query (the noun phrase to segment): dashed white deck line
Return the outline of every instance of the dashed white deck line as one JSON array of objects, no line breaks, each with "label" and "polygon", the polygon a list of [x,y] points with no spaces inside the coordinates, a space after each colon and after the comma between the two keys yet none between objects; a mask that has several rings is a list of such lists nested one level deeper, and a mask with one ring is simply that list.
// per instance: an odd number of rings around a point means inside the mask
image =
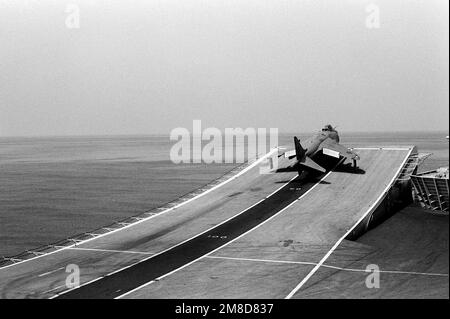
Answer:
[{"label": "dashed white deck line", "polygon": [[60,267],[60,268],[50,271],[43,273],[39,275],[38,276],[38,277],[42,277],[56,272],[61,270],[65,269],[64,267]]},{"label": "dashed white deck line", "polygon": [[124,250],[126,251],[120,250],[113,250],[105,249],[89,248],[75,247],[71,247],[66,249],[71,250],[87,251],[100,252],[106,252],[117,253],[132,254],[151,255],[155,255],[155,253],[140,251],[136,251]]},{"label": "dashed white deck line", "polygon": [[380,150],[397,151],[405,151],[412,150],[410,149],[412,148],[404,146],[406,147],[358,147],[352,148],[350,149],[357,150]]},{"label": "dashed white deck line", "polygon": [[406,156],[402,163],[399,167],[394,176],[391,180],[386,186],[384,190],[377,199],[353,226],[340,238],[324,256],[319,262],[300,282],[284,299],[289,299],[302,288],[305,283],[310,279],[325,262],[341,243],[367,216],[377,208],[381,201],[386,195],[392,185],[400,174],[404,166],[408,160],[413,150],[412,148],[409,148]]},{"label": "dashed white deck line", "polygon": [[[204,258],[215,259],[219,259],[240,261],[259,262],[271,263],[294,264],[315,266],[319,264],[312,262],[296,261],[275,260],[269,259],[242,258],[236,257],[212,256],[207,256]],[[415,275],[434,276],[449,277],[449,274],[441,273],[434,273],[418,272],[408,271],[386,270],[370,270],[371,273],[377,272],[378,273],[398,274]],[[322,264],[321,267],[326,268],[333,269],[341,271],[358,272],[364,272],[366,273],[370,271],[363,269],[340,267],[327,264]]]},{"label": "dashed white deck line", "polygon": [[[127,292],[114,298],[114,299],[118,299],[122,298],[139,290],[151,284],[156,281],[158,281],[172,274],[185,268],[207,256],[223,248],[241,238],[252,231],[260,227],[274,218],[279,215],[293,205],[299,200],[308,194],[318,185],[324,180],[331,174],[333,170],[331,170],[319,181],[311,187],[308,191],[281,210],[264,221],[230,241],[206,254],[166,274],[146,283]],[[284,187],[297,177],[296,175],[288,182],[284,184],[278,190],[282,189]],[[333,169],[342,163],[345,159],[344,157]],[[240,213],[242,213],[251,208],[250,207]],[[259,201],[261,202],[268,197]],[[273,192],[272,195],[276,193],[277,192]],[[258,204],[253,205],[252,207]]]},{"label": "dashed white deck line", "polygon": [[191,198],[176,205],[166,209],[157,214],[142,219],[117,229],[115,229],[101,235],[80,241],[72,245],[66,246],[63,248],[44,254],[1,267],[0,266],[0,270],[14,266],[53,254],[94,240],[134,226],[141,223],[145,222],[151,219],[162,215],[186,204],[203,196],[224,185],[242,175],[253,168],[258,165],[267,158],[278,152],[278,148],[274,148],[269,152],[231,177],[217,184],[203,192]]}]

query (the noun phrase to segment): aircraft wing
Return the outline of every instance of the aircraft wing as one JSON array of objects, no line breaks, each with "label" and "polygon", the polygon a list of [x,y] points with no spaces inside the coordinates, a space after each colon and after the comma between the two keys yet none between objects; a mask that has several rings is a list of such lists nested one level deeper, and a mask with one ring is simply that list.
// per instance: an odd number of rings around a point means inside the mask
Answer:
[{"label": "aircraft wing", "polygon": [[341,156],[352,159],[354,159],[358,160],[359,156],[354,152],[348,148],[343,146],[339,144],[335,141],[330,139],[323,141],[318,150],[322,150],[323,154],[334,157],[338,158]]}]

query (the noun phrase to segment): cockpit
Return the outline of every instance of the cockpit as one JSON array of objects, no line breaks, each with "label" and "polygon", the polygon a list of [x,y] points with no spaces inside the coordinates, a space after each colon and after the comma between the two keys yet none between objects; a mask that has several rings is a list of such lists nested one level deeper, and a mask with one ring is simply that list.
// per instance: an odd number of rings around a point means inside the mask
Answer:
[{"label": "cockpit", "polygon": [[322,129],[323,132],[330,131],[328,132],[335,131],[333,127],[329,124],[327,125],[323,128]]}]

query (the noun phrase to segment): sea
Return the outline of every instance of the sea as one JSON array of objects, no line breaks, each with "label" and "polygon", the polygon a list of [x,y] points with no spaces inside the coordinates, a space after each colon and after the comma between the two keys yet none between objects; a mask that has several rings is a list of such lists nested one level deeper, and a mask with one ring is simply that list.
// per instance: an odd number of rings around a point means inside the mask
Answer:
[{"label": "sea", "polygon": [[[139,214],[165,204],[218,178],[239,164],[233,163],[210,164],[198,163],[187,163],[175,164],[170,159],[170,152],[175,143],[166,135],[143,135],[139,136],[92,136],[70,137],[0,137],[0,256],[10,256],[104,226],[118,220]],[[404,132],[358,133],[340,133],[341,143],[350,147],[395,146],[416,145],[421,153],[433,153],[420,168],[422,172],[449,165],[449,146],[447,138],[448,132]],[[278,145],[292,146],[292,133],[283,133],[278,136]],[[302,139],[311,135],[309,133],[296,134]]]}]

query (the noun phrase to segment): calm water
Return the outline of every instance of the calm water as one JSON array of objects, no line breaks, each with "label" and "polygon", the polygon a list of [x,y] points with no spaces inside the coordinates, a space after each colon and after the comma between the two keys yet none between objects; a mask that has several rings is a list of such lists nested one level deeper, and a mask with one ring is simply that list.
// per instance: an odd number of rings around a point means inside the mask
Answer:
[{"label": "calm water", "polygon": [[[13,138],[0,138],[0,255],[11,255],[105,225],[122,218],[138,214],[146,210],[159,206],[211,181],[233,168],[235,164],[189,164],[175,165],[169,159],[169,151],[173,144],[167,136],[120,136],[116,137]],[[423,165],[422,170],[433,169],[440,166],[449,166],[448,142],[444,139],[448,132],[436,133],[341,133],[342,143],[352,147],[363,146],[417,145],[422,152],[431,152],[435,154]],[[291,145],[292,134],[280,135],[280,145]],[[299,134],[301,138],[309,134]]]}]

